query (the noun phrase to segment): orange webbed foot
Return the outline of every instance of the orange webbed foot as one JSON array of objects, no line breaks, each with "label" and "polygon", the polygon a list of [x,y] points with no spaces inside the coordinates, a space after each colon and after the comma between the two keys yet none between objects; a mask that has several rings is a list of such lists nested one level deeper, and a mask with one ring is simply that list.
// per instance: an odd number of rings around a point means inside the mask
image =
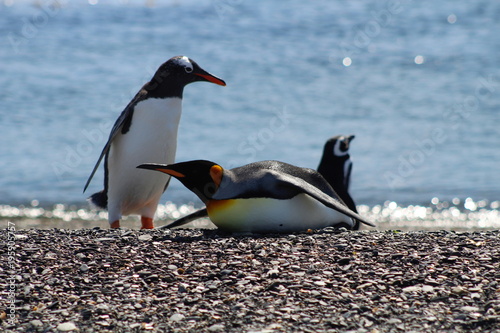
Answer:
[{"label": "orange webbed foot", "polygon": [[153,218],[152,218],[141,216],[141,222],[142,226],[141,229],[154,229],[154,227]]},{"label": "orange webbed foot", "polygon": [[110,228],[120,228],[120,220],[116,220],[114,221],[110,224]]}]

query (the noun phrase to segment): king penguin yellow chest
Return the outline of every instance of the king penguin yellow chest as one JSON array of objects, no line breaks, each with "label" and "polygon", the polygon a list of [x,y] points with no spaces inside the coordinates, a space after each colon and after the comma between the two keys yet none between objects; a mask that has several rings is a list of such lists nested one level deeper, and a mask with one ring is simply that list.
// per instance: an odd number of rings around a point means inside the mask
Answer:
[{"label": "king penguin yellow chest", "polygon": [[353,223],[350,218],[345,218],[342,214],[326,206],[309,195],[303,193],[297,195],[290,199],[257,198],[239,199],[215,200],[209,200],[206,205],[208,214],[213,223],[220,229],[232,232],[242,232],[275,233],[301,231],[309,228],[314,229],[322,228],[333,225],[338,223],[339,219],[344,220],[349,224]]}]

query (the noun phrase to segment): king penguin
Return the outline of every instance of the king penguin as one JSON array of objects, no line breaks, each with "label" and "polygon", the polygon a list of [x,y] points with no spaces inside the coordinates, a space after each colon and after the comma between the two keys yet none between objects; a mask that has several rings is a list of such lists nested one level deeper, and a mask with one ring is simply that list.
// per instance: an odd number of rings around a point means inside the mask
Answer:
[{"label": "king penguin", "polygon": [[[328,139],[324,146],[322,157],[317,170],[327,181],[333,189],[342,200],[353,212],[357,213],[356,205],[349,193],[349,189],[352,167],[352,162],[348,152],[351,141],[356,137],[353,135],[339,135]],[[208,216],[206,208],[202,208],[160,228],[169,228],[178,227],[200,218],[204,218]],[[357,219],[351,230],[359,230],[360,224]]]},{"label": "king penguin", "polygon": [[371,226],[375,226],[347,207],[323,177],[315,170],[298,167],[278,161],[267,161],[257,162],[228,170],[213,162],[204,160],[196,160],[168,165],[150,163],[139,165],[138,168],[160,171],[176,178],[186,187],[197,195],[205,204],[209,218],[219,229],[230,232],[273,233],[282,233],[324,228],[328,226],[345,226],[351,229],[356,220]]},{"label": "king penguin", "polygon": [[[348,150],[351,142],[355,137],[354,135],[339,135],[331,138],[325,143],[322,157],[317,170],[328,182],[346,205],[353,211],[357,213],[356,205],[349,193],[350,179],[351,178],[352,164]],[[360,226],[359,222],[357,220],[352,230],[358,230]]]},{"label": "king penguin", "polygon": [[153,173],[136,169],[137,165],[146,161],[150,161],[158,163],[173,163],[175,158],[178,128],[182,110],[182,100],[184,87],[190,83],[198,81],[208,81],[222,86],[226,85],[224,81],[202,69],[196,62],[185,56],[176,56],[163,63],[158,69],[151,80],[144,85],[122,112],[112,128],[110,135],[84,188],[85,192],[100,163],[104,157],[104,190],[94,194],[89,198],[92,203],[101,208],[108,210],[108,218],[111,228],[119,228],[122,215],[137,214],[141,216],[142,229],[154,229],[153,219],[161,196],[168,185],[170,178],[167,174]]}]

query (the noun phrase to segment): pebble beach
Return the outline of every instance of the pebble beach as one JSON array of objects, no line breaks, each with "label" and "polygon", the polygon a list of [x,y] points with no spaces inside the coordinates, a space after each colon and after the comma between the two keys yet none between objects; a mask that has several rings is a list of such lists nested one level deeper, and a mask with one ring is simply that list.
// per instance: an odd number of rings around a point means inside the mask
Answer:
[{"label": "pebble beach", "polygon": [[72,230],[64,229],[3,229],[0,234],[2,259],[0,273],[2,287],[1,326],[5,332],[268,332],[500,332],[500,233],[496,231],[457,232],[453,231],[350,231],[328,228],[323,230],[285,235],[228,235],[215,230],[186,229],[141,231],[130,229],[109,230],[97,228]]},{"label": "pebble beach", "polygon": [[[286,332],[347,332],[351,333],[410,332],[500,332],[500,163],[498,125],[500,121],[499,21],[500,1],[244,1],[238,0],[182,1],[88,0],[64,1],[0,0],[0,29],[5,37],[0,52],[0,63],[6,64],[0,76],[0,131],[3,135],[0,193],[0,332],[234,332],[257,333]],[[196,83],[186,89],[178,134],[175,126],[177,162],[206,158],[228,168],[270,159],[316,170],[326,140],[339,134],[357,136],[349,150],[353,163],[349,190],[359,214],[378,227],[357,231],[329,228],[289,234],[244,235],[224,234],[205,218],[178,229],[138,230],[137,216],[123,218],[122,228],[109,230],[108,213],[90,208],[85,198],[101,190],[109,175],[100,167],[87,191],[83,189],[116,120],[140,88],[153,77],[157,67],[175,55],[185,55],[227,82],[226,88]],[[171,182],[155,213],[157,228],[197,210],[202,203],[177,180]],[[127,132],[153,138],[158,123],[137,132],[128,130],[140,122],[127,117]],[[153,145],[131,145],[149,150],[158,144],[159,157],[163,156],[160,140]],[[132,166],[159,161],[154,154]]]}]

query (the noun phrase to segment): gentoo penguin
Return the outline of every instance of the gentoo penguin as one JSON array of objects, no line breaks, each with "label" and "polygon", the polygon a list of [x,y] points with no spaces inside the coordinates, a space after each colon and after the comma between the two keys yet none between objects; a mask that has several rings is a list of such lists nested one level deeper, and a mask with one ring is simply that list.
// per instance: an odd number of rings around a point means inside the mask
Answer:
[{"label": "gentoo penguin", "polygon": [[[325,178],[342,200],[352,211],[357,212],[356,206],[352,198],[349,193],[349,189],[352,167],[352,163],[348,151],[350,146],[350,142],[356,137],[353,135],[340,135],[331,138],[325,143],[322,157],[317,170]],[[360,224],[356,221],[353,230],[359,230]]]},{"label": "gentoo penguin", "polygon": [[375,226],[349,209],[336,194],[324,178],[315,170],[298,167],[278,161],[268,161],[256,162],[232,169],[226,170],[216,163],[204,160],[196,160],[168,165],[156,164],[142,164],[137,168],[156,170],[174,177],[195,194],[205,203],[209,218],[219,229],[232,232],[248,232],[263,233],[290,232],[321,228],[329,226],[345,226],[352,229],[355,219],[371,226]]},{"label": "gentoo penguin", "polygon": [[104,180],[104,190],[94,194],[88,199],[97,206],[108,210],[108,218],[111,228],[119,228],[122,215],[137,214],[141,215],[142,229],[150,229],[154,227],[153,220],[159,200],[169,183],[170,175],[148,172],[144,170],[138,170],[135,166],[146,161],[153,161],[157,163],[173,163],[176,151],[178,126],[181,118],[183,90],[187,84],[198,81],[206,81],[225,86],[225,82],[202,69],[197,63],[185,56],[177,56],[170,59],[159,67],[151,80],[145,84],[126,107],[113,126],[107,142],[84,188],[84,193],[103,158],[104,158],[105,175]]}]

